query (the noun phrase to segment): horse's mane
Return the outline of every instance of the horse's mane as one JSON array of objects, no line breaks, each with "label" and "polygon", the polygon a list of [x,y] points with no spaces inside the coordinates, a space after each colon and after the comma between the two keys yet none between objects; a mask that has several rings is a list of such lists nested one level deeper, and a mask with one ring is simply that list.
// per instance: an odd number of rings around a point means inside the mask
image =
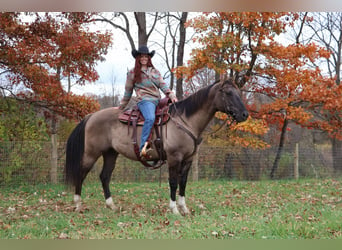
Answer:
[{"label": "horse's mane", "polygon": [[194,93],[183,100],[177,102],[170,106],[169,113],[172,115],[185,113],[185,117],[189,117],[199,110],[203,105],[204,101],[208,98],[208,95],[211,89],[217,82],[214,82],[214,83],[203,88]]}]

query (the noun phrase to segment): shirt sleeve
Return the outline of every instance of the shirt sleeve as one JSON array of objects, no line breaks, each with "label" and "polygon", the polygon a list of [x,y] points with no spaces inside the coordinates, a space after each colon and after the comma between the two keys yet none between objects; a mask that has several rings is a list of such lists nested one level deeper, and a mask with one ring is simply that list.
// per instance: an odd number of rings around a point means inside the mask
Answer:
[{"label": "shirt sleeve", "polygon": [[162,77],[160,73],[157,69],[153,69],[152,73],[152,77],[155,83],[159,85],[158,86],[167,97],[171,92],[172,94],[172,92]]},{"label": "shirt sleeve", "polygon": [[123,97],[120,103],[120,106],[122,109],[125,108],[129,101],[132,96],[134,87],[133,82],[134,78],[134,74],[132,70],[128,72],[127,75],[125,86],[124,96]]}]

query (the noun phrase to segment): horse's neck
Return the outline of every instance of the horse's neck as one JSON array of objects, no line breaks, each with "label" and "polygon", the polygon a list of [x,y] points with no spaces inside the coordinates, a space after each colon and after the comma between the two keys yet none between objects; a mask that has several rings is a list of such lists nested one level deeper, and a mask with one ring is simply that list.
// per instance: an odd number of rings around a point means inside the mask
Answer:
[{"label": "horse's neck", "polygon": [[187,118],[183,116],[184,119],[187,124],[186,124],[192,132],[196,137],[200,137],[200,136],[209,123],[211,121],[215,114],[215,112],[211,104],[213,102],[207,101],[202,107],[201,109],[200,109],[188,118]]}]

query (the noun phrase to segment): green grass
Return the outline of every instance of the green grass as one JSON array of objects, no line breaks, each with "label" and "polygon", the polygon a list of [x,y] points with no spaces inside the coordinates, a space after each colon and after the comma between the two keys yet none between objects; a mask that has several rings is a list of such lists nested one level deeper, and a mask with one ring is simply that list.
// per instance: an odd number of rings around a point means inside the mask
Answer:
[{"label": "green grass", "polygon": [[276,239],[342,239],[342,180],[325,180],[273,181],[250,182],[244,181],[211,181],[189,182],[187,190],[187,204],[191,212],[189,216],[175,216],[168,211],[169,193],[168,183],[163,183],[160,188],[158,183],[127,183],[111,184],[114,203],[120,207],[120,212],[115,213],[105,207],[101,186],[100,182],[89,182],[85,183],[82,196],[83,202],[83,209],[80,214],[73,212],[73,192],[66,191],[63,185],[46,185],[3,188],[0,195],[0,239],[55,239],[60,238],[83,239],[103,239],[107,238],[120,239]]}]

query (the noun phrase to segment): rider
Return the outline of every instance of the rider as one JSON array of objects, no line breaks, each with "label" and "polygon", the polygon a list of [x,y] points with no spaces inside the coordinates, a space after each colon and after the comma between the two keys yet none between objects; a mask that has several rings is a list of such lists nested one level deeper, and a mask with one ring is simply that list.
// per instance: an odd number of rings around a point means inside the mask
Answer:
[{"label": "rider", "polygon": [[135,67],[127,72],[127,76],[124,95],[119,107],[122,111],[126,106],[132,96],[133,88],[136,92],[138,104],[137,105],[145,120],[142,130],[140,145],[140,157],[146,157],[147,149],[149,146],[148,138],[151,132],[155,119],[155,114],[156,108],[161,97],[159,90],[160,88],[164,94],[170,98],[172,102],[176,102],[177,98],[164,81],[159,71],[155,69],[151,61],[151,59],[155,53],[154,49],[151,53],[146,45],[141,45],[138,50],[132,49],[132,55],[135,59]]}]

